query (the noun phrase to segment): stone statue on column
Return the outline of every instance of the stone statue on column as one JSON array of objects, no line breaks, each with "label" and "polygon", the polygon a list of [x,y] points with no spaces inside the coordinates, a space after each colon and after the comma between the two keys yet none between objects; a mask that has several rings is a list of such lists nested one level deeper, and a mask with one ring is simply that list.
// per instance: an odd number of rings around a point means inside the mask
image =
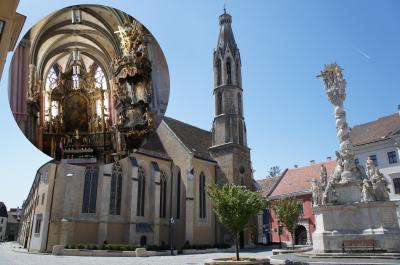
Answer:
[{"label": "stone statue on column", "polygon": [[351,202],[359,202],[361,199],[361,189],[362,175],[356,164],[350,137],[350,131],[346,119],[346,113],[344,109],[344,101],[346,97],[346,82],[343,77],[342,70],[336,63],[332,64],[326,65],[324,69],[319,76],[323,78],[326,93],[330,102],[333,104],[336,123],[336,130],[339,141],[339,150],[336,152],[337,162],[334,172],[327,182],[323,197],[323,204],[336,203],[341,204]]}]

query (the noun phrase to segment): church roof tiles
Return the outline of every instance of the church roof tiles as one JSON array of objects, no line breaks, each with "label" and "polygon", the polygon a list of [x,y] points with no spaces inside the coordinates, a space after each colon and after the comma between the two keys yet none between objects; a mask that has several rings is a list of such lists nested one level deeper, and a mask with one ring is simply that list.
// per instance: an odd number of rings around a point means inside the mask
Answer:
[{"label": "church roof tiles", "polygon": [[182,142],[191,152],[193,152],[195,157],[206,160],[210,161],[214,161],[210,155],[208,149],[212,144],[212,133],[210,132],[188,124],[168,117],[164,117],[164,121],[168,126]]}]

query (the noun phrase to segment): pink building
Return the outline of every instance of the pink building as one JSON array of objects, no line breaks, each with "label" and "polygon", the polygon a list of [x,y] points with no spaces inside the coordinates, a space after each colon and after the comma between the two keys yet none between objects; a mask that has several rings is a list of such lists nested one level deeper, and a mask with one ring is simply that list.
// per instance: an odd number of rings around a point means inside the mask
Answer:
[{"label": "pink building", "polygon": [[[321,166],[324,164],[327,170],[328,176],[332,174],[335,166],[335,160],[328,159],[327,161],[319,163],[312,161],[310,165],[302,167],[295,167],[284,171],[277,184],[269,195],[270,200],[276,200],[288,197],[294,197],[300,201],[304,207],[295,232],[295,244],[302,245],[312,245],[312,235],[315,229],[315,220],[312,208],[312,200],[311,181],[314,179],[320,180],[320,174]],[[278,221],[274,211],[271,208],[269,212],[270,228],[272,242],[278,242],[291,243],[291,237],[290,232],[286,229],[284,227],[280,238],[278,233],[279,227]]]}]

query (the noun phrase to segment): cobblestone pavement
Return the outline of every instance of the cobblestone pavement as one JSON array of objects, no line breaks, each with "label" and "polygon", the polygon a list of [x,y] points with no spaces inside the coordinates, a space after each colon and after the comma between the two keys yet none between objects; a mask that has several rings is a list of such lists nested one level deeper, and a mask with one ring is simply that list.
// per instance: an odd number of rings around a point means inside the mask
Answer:
[{"label": "cobblestone pavement", "polygon": [[[284,254],[282,255],[276,255],[271,258],[275,260],[280,261],[290,260],[290,263],[285,264],[298,265],[312,264],[319,265],[328,265],[326,264],[333,265],[358,265],[362,264],[367,265],[400,265],[400,259],[395,259],[373,258],[342,258],[344,257],[336,258],[310,258],[299,256],[295,254]],[[271,259],[271,263],[275,263],[272,261]]]},{"label": "cobblestone pavement", "polygon": [[[0,265],[171,265],[201,265],[205,259],[220,257],[226,257],[233,256],[235,253],[213,253],[207,254],[185,255],[149,257],[144,258],[140,257],[87,257],[65,256],[56,256],[45,254],[30,254],[25,252],[21,249],[18,249],[18,245],[14,243],[0,243]],[[241,256],[262,257],[264,258],[273,254],[269,249],[257,249],[255,250],[241,252]]]}]

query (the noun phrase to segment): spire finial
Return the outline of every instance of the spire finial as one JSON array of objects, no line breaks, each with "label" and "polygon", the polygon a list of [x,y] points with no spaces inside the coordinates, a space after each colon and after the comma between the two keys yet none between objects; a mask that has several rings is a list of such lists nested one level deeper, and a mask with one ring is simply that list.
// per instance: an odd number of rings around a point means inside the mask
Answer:
[{"label": "spire finial", "polygon": [[224,14],[226,14],[226,4],[224,2],[224,9],[223,7],[224,10]]}]

